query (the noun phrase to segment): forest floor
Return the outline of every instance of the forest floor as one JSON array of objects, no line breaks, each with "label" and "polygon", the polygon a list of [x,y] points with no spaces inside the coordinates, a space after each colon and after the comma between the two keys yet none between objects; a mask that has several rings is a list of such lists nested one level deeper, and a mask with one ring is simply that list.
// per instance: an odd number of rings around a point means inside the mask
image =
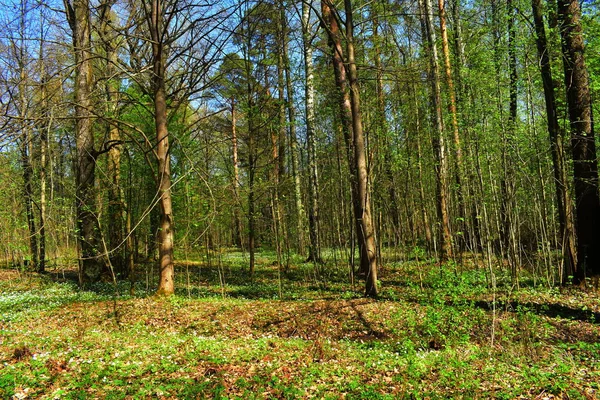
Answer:
[{"label": "forest floor", "polygon": [[348,267],[337,266],[334,261],[319,267],[293,258],[288,271],[280,269],[272,253],[260,253],[253,281],[247,277],[247,259],[242,253],[222,252],[196,262],[177,263],[177,294],[167,299],[154,297],[155,275],[148,267],[139,271],[134,295],[129,294],[129,283],[101,283],[81,291],[72,279],[73,271],[57,268],[42,276],[8,269],[0,270],[0,398],[95,398],[106,399],[135,398],[325,398],[336,399],[419,398],[600,399],[600,293],[576,288],[552,288],[523,271],[518,288],[504,271],[496,271],[496,289],[490,289],[491,277],[485,268],[456,264],[439,266],[429,261],[388,259],[381,273],[381,299],[363,299],[360,283],[350,284]]}]

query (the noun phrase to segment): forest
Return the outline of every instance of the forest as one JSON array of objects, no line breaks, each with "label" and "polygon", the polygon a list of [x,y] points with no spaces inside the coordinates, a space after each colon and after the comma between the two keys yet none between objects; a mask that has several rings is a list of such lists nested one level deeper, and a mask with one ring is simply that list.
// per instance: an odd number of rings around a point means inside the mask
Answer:
[{"label": "forest", "polygon": [[600,399],[600,200],[595,116],[600,115],[600,0],[0,0],[0,379],[0,398],[475,398]]}]

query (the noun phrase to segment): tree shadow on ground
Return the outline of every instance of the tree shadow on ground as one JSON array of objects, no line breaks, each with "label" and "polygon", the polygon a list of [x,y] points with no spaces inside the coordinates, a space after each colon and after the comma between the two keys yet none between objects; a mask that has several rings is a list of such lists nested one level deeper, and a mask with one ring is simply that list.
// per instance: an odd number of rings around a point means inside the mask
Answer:
[{"label": "tree shadow on ground", "polygon": [[[495,308],[498,310],[503,310],[507,312],[530,312],[551,318],[559,318],[584,322],[600,325],[600,312],[571,307],[556,303],[544,303],[522,302],[514,301],[496,301]],[[489,311],[493,310],[494,306],[493,302],[479,300],[472,303],[475,307]],[[445,305],[454,306],[455,302],[449,301]]]}]

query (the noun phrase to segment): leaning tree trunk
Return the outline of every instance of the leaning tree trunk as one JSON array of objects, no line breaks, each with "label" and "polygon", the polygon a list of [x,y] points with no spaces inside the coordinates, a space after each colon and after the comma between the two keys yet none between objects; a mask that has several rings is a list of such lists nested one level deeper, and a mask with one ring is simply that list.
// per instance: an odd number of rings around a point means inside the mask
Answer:
[{"label": "leaning tree trunk", "polygon": [[159,283],[157,294],[167,296],[174,293],[174,274],[173,251],[174,242],[172,201],[171,196],[171,179],[169,145],[169,137],[167,121],[167,103],[165,83],[165,51],[162,8],[161,0],[152,0],[149,24],[152,46],[153,75],[152,76],[155,123],[157,139],[156,155],[158,164],[157,175],[157,190],[159,195],[160,219],[160,225],[157,235],[157,240],[159,248]]},{"label": "leaning tree trunk", "polygon": [[102,265],[98,248],[100,234],[96,212],[95,167],[97,153],[94,149],[94,137],[92,127],[92,105],[90,97],[92,80],[90,16],[89,0],[74,0],[70,2],[65,0],[68,21],[72,31],[76,66],[75,70],[76,74],[75,80],[76,152],[75,171],[76,181],[76,204],[78,233],[77,237],[80,254],[79,272],[81,283],[98,280],[102,272]]},{"label": "leaning tree trunk", "polygon": [[346,146],[346,152],[350,174],[351,196],[356,234],[356,240],[359,248],[360,262],[359,269],[360,275],[365,276],[369,268],[368,257],[364,243],[364,232],[361,227],[360,218],[360,200],[358,194],[358,185],[354,167],[355,163],[354,144],[351,103],[346,71],[344,64],[339,25],[335,16],[332,12],[330,3],[326,1],[321,1],[322,15],[323,20],[329,25],[329,42],[332,52],[332,61],[336,84],[342,130]]},{"label": "leaning tree trunk", "polygon": [[372,297],[378,296],[377,279],[377,254],[375,242],[375,231],[371,213],[369,185],[364,133],[362,123],[357,69],[355,59],[352,10],[351,0],[344,0],[346,15],[346,43],[351,106],[355,161],[354,167],[357,178],[358,195],[360,207],[360,223],[363,234],[364,247],[367,259],[363,263],[367,263],[365,295]]},{"label": "leaning tree trunk", "polygon": [[576,207],[577,263],[574,278],[576,282],[583,282],[585,277],[600,276],[600,247],[598,243],[598,228],[600,221],[600,201],[598,193],[598,170],[595,141],[592,119],[592,112],[588,73],[586,68],[584,56],[584,42],[581,21],[581,12],[578,0],[558,0],[558,18],[561,24],[560,31],[562,39],[562,46],[564,73],[564,78],[567,94],[567,101],[571,132],[571,141]]},{"label": "leaning tree trunk", "polygon": [[352,154],[350,168],[352,172],[354,216],[356,221],[357,235],[360,251],[360,258],[361,272],[365,274],[366,281],[365,292],[367,296],[374,297],[378,296],[377,281],[377,256],[370,204],[370,196],[368,182],[368,174],[362,122],[360,111],[360,102],[357,70],[355,61],[353,35],[352,7],[349,0],[345,0],[346,22],[346,44],[348,70],[346,76],[346,71],[343,61],[343,52],[340,37],[339,26],[333,6],[329,0],[323,0],[321,4],[322,8],[322,17],[328,24],[329,41],[333,52],[333,61],[336,78],[336,84],[340,93],[340,104],[343,123],[343,128],[349,150]]}]

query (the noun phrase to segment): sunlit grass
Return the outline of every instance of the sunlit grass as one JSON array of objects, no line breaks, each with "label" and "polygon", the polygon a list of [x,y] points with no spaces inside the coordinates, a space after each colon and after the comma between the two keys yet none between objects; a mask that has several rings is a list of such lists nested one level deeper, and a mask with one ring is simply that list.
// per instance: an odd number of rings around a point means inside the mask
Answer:
[{"label": "sunlit grass", "polygon": [[225,252],[188,260],[180,258],[176,266],[177,294],[168,299],[154,298],[157,275],[151,265],[138,265],[134,296],[129,296],[129,282],[95,284],[84,289],[52,272],[44,276],[2,270],[0,286],[0,398],[270,398],[500,398],[534,398],[541,394],[575,398],[598,398],[600,375],[600,328],[596,317],[600,311],[598,294],[529,285],[514,286],[508,273],[497,271],[497,291],[492,294],[486,269],[463,266],[435,265],[420,259],[386,263],[381,271],[381,300],[363,299],[360,280],[352,284],[346,262],[313,265],[294,255],[289,264],[278,264],[275,252],[262,252],[257,258],[257,269],[252,281],[248,275],[246,256],[240,252]]}]

